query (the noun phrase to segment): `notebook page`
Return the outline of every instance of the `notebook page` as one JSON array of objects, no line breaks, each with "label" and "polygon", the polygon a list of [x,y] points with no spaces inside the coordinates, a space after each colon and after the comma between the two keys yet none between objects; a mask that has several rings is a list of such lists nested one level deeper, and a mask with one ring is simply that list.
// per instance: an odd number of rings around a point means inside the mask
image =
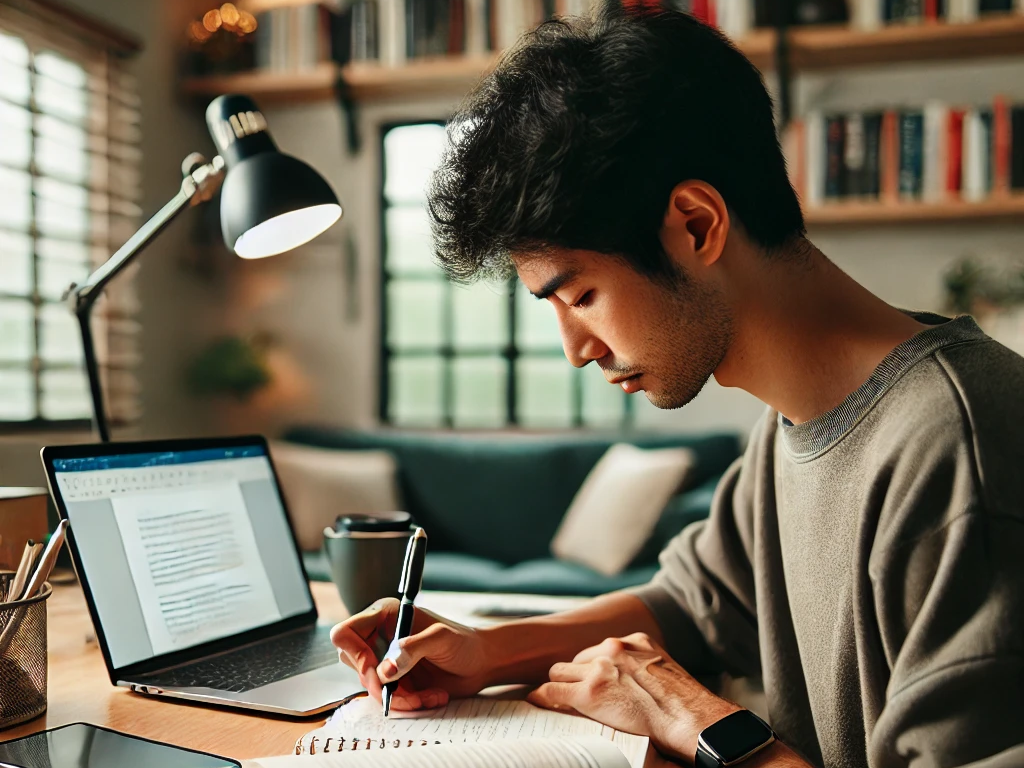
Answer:
[{"label": "notebook page", "polygon": [[372,750],[320,753],[314,756],[281,756],[243,762],[244,768],[597,768],[628,768],[629,764],[620,751],[607,740],[597,737],[583,737],[569,740],[529,739],[512,742],[504,741],[463,744],[440,744],[427,749]]},{"label": "notebook page", "polygon": [[325,726],[304,736],[297,745],[296,754],[358,750],[369,742],[368,749],[395,749],[430,746],[450,743],[595,736],[614,742],[633,768],[643,768],[650,739],[620,732],[589,719],[539,708],[527,702],[483,697],[455,700],[443,708],[421,712],[405,713],[385,719],[379,703],[368,697],[362,697],[340,707]]}]

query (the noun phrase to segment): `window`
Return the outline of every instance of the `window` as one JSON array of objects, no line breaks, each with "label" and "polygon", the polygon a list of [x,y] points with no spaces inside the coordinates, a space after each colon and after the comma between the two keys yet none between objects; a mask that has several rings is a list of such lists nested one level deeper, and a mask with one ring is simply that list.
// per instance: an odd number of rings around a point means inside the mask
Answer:
[{"label": "window", "polygon": [[[0,424],[30,425],[88,419],[91,408],[77,322],[61,298],[71,283],[82,280],[134,231],[139,214],[139,116],[134,84],[122,70],[122,62],[102,46],[72,40],[67,19],[63,25],[0,5],[0,381]],[[95,314],[95,332],[112,420],[117,424],[132,420],[137,411],[133,371],[137,330],[133,319],[135,303],[130,279],[117,281]]]},{"label": "window", "polygon": [[451,284],[434,261],[424,192],[431,172],[438,162],[445,143],[445,128],[437,122],[390,126],[383,131],[382,248],[383,258],[381,416],[384,423],[414,427],[497,428],[513,425],[532,428],[619,427],[631,420],[630,402],[624,393],[608,384],[596,364],[575,370],[565,359],[554,312],[547,302],[538,301],[517,281],[504,285],[481,283],[468,287]]}]

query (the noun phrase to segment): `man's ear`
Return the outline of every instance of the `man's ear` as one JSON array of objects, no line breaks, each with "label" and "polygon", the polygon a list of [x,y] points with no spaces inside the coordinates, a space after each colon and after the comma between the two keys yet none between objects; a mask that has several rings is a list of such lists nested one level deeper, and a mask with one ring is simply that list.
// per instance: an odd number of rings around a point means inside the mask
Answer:
[{"label": "man's ear", "polygon": [[667,252],[674,257],[680,257],[694,265],[709,266],[717,261],[724,250],[730,227],[729,213],[723,198],[713,186],[701,180],[689,180],[680,183],[673,188],[663,223],[662,239]]}]

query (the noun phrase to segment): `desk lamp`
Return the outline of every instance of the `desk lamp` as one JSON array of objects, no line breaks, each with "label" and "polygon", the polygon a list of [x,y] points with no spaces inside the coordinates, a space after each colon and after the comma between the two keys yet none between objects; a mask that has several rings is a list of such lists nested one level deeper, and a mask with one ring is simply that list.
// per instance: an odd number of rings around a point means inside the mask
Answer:
[{"label": "desk lamp", "polygon": [[102,442],[111,441],[90,325],[90,314],[105,285],[127,266],[184,208],[210,200],[221,186],[221,229],[226,246],[242,258],[253,259],[276,255],[302,245],[325,231],[342,216],[342,207],[330,186],[318,173],[300,160],[280,152],[267,130],[266,120],[249,97],[242,95],[224,95],[211,102],[206,111],[207,124],[219,154],[209,162],[199,153],[190,154],[182,163],[183,179],[178,193],[81,284],[73,284],[64,296],[79,323],[93,407],[95,427]]}]

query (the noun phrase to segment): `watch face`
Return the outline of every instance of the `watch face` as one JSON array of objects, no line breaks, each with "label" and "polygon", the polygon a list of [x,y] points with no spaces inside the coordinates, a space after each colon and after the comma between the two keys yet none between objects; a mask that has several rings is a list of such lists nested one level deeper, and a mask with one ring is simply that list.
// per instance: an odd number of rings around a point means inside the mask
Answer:
[{"label": "watch face", "polygon": [[739,760],[767,742],[772,736],[772,730],[749,711],[743,710],[731,714],[703,730],[700,735],[704,743],[719,755],[722,762],[727,764]]}]

